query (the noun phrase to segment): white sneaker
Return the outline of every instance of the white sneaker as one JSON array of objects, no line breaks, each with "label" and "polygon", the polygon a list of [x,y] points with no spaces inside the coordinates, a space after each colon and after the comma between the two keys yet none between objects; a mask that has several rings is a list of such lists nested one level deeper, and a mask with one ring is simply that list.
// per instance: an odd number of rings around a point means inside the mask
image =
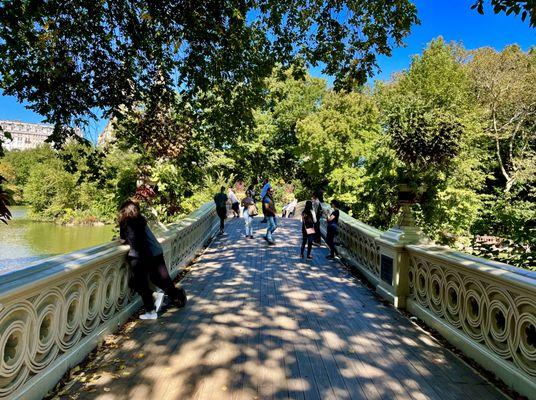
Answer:
[{"label": "white sneaker", "polygon": [[155,320],[157,319],[157,315],[156,311],[150,311],[152,312],[147,312],[139,316],[139,319],[144,320]]},{"label": "white sneaker", "polygon": [[163,301],[164,297],[164,293],[162,292],[155,292],[157,293],[153,293],[155,308],[156,313],[158,313],[160,311]]}]

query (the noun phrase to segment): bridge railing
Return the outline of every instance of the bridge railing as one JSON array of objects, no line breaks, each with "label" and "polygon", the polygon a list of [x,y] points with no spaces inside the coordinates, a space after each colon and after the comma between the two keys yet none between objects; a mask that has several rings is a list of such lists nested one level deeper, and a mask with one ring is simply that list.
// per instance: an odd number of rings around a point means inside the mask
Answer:
[{"label": "bridge railing", "polygon": [[[29,399],[40,398],[59,381],[66,371],[84,359],[103,337],[120,327],[141,305],[141,301],[128,286],[129,270],[126,260],[127,247],[117,241],[44,260],[23,269],[5,274],[0,279],[0,399]],[[219,227],[214,205],[207,203],[177,223],[169,225],[158,235],[172,278],[176,275],[214,235]]]},{"label": "bridge railing", "polygon": [[[393,229],[383,232],[359,222],[344,212],[340,212],[338,243],[338,251],[344,261],[356,267],[376,289],[380,294],[399,308],[405,309],[438,331],[452,344],[488,370],[493,372],[508,385],[529,398],[536,398],[536,273],[504,264],[468,255],[445,247],[422,243],[410,244],[402,230]],[[303,202],[296,209],[297,218],[303,209]],[[325,235],[326,224],[324,219],[321,226]],[[324,204],[324,209],[329,212],[329,205]]]}]

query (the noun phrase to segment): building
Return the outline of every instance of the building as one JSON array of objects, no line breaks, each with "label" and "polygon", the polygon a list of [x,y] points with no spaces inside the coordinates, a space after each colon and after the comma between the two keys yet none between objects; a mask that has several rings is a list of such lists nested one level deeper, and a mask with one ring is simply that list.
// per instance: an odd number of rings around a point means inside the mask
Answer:
[{"label": "building", "polygon": [[[46,124],[27,123],[19,121],[0,120],[0,126],[2,130],[11,134],[12,140],[6,139],[3,145],[4,149],[9,150],[26,150],[35,148],[44,143],[45,141],[53,132],[54,126]],[[83,135],[80,129],[76,128],[76,134],[82,137]]]}]

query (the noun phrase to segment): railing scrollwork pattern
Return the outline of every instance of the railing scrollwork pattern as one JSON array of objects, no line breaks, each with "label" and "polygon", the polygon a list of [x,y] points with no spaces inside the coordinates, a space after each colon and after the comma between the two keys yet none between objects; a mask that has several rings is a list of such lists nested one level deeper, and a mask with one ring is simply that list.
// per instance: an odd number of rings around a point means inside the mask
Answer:
[{"label": "railing scrollwork pattern", "polygon": [[503,359],[511,361],[529,376],[536,377],[536,287],[525,289],[521,286],[495,276],[489,276],[456,263],[444,263],[432,257],[410,251],[409,284],[410,297],[452,326],[458,329],[474,341],[483,345]]}]

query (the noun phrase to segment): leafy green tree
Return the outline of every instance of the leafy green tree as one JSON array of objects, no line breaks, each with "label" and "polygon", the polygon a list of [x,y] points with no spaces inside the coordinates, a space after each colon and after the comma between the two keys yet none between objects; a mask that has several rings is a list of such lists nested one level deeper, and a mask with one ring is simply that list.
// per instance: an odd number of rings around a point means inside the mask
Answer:
[{"label": "leafy green tree", "polygon": [[362,190],[365,171],[364,166],[372,154],[375,145],[380,135],[379,114],[374,102],[369,95],[355,92],[346,94],[331,92],[325,98],[319,110],[301,120],[297,125],[298,149],[301,157],[300,162],[306,174],[308,186],[312,188],[322,186],[327,183],[330,190],[342,200],[352,205],[356,203]]},{"label": "leafy green tree", "polygon": [[536,94],[533,87],[536,80],[536,51],[524,52],[516,45],[512,45],[499,52],[491,48],[481,48],[471,52],[472,58],[468,65],[472,83],[478,102],[485,111],[485,132],[493,142],[494,150],[505,192],[510,192],[515,184],[529,184],[536,181]]},{"label": "leafy green tree", "polygon": [[213,1],[193,2],[124,0],[104,1],[80,0],[65,2],[57,0],[44,2],[7,0],[0,3],[0,87],[7,94],[28,102],[31,109],[55,125],[54,141],[61,142],[71,131],[65,127],[84,124],[99,111],[121,118],[142,108],[146,111],[147,122],[139,126],[141,135],[152,135],[161,115],[167,115],[175,106],[212,104],[215,98],[229,121],[240,121],[247,116],[262,90],[264,78],[270,75],[277,61],[288,67],[299,57],[313,64],[324,62],[324,72],[335,76],[337,87],[351,87],[366,80],[376,67],[376,54],[389,55],[393,46],[398,45],[417,21],[415,6],[409,0],[391,1],[384,0],[328,3],[319,0],[301,1],[249,1],[229,2]]},{"label": "leafy green tree", "polygon": [[476,145],[483,139],[479,122],[479,111],[476,106],[468,75],[463,64],[465,53],[458,45],[448,45],[440,38],[431,42],[422,55],[415,57],[409,70],[399,75],[393,83],[379,86],[375,93],[381,109],[382,123],[386,136],[385,141],[394,151],[393,155],[398,161],[388,163],[389,169],[396,168],[397,182],[410,184],[416,193],[419,204],[419,222],[430,236],[449,242],[449,236],[467,234],[472,223],[477,217],[481,203],[478,192],[484,183],[485,174],[480,163],[482,156]]}]

